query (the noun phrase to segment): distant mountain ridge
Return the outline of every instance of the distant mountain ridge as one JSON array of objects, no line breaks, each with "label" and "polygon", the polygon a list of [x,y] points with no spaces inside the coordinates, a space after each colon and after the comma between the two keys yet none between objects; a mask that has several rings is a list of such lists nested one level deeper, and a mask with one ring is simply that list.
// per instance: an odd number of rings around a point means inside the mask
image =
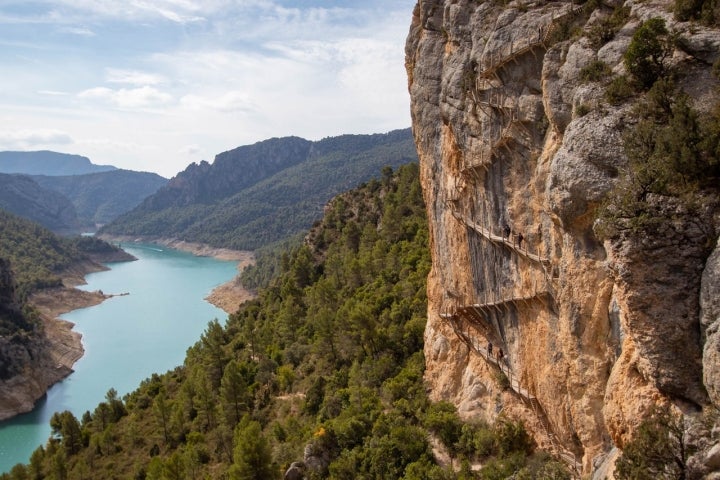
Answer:
[{"label": "distant mountain ridge", "polygon": [[37,222],[57,233],[78,233],[82,231],[93,230],[137,206],[140,202],[166,184],[168,180],[154,173],[125,170],[108,165],[95,165],[86,157],[49,151],[25,152],[7,152],[0,152],[0,207],[15,214]]},{"label": "distant mountain ridge", "polygon": [[0,174],[0,208],[17,215],[35,222],[55,232],[62,233],[77,232],[80,226],[75,206],[66,196],[54,190],[41,186],[30,177],[23,175]]},{"label": "distant mountain ridge", "polygon": [[110,222],[122,214],[136,207],[140,202],[163,186],[167,184],[168,180],[155,173],[133,171],[121,169],[116,169],[108,171],[81,175],[55,176],[38,175],[31,177],[41,186],[58,192],[67,197],[74,205],[79,219],[85,225],[100,225]]},{"label": "distant mountain ridge", "polygon": [[212,164],[206,161],[191,164],[182,172],[172,179],[167,186],[148,199],[138,208],[142,211],[150,211],[177,206],[191,205],[196,203],[207,204],[223,199],[266,178],[306,159],[312,142],[296,137],[287,137],[283,138],[274,138],[218,154]]},{"label": "distant mountain ridge", "polygon": [[395,167],[418,160],[410,128],[382,134],[329,137],[319,141],[311,141],[296,137],[274,138],[218,154],[213,163],[203,162],[191,165],[136,208],[101,229],[99,234],[173,238],[221,247],[252,250],[306,230],[321,216],[323,207],[333,196],[379,176],[383,167]]},{"label": "distant mountain ridge", "polygon": [[113,170],[117,168],[109,165],[95,165],[86,157],[78,155],[46,151],[23,152],[19,151],[2,151],[0,155],[0,173],[19,173],[31,175],[79,175]]}]

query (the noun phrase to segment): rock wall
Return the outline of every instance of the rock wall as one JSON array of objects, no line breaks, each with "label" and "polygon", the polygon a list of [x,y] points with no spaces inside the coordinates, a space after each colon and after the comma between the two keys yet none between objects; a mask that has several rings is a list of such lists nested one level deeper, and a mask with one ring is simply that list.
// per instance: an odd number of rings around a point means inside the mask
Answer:
[{"label": "rock wall", "polygon": [[[665,18],[670,30],[682,31],[684,51],[675,51],[671,61],[680,70],[693,71],[693,78],[679,81],[700,107],[715,99],[718,83],[708,72],[719,56],[720,36],[717,31],[673,21],[670,1],[624,2],[630,13],[624,25],[599,49],[585,34],[603,23],[622,2],[609,0],[592,9],[565,2],[441,0],[418,1],[405,49],[413,123],[430,226],[433,267],[428,281],[429,317],[426,332],[426,376],[433,398],[454,401],[462,416],[493,419],[501,412],[524,420],[540,445],[586,474],[595,470],[612,450],[613,458],[653,404],[670,402],[685,413],[697,412],[712,401],[717,405],[720,389],[718,359],[718,251],[707,263],[719,225],[717,207],[691,218],[678,205],[664,204],[658,208],[673,209],[677,220],[652,238],[619,238],[601,243],[592,230],[598,206],[627,165],[621,139],[630,119],[630,104],[612,106],[604,100],[605,84],[581,81],[581,69],[600,59],[616,73],[623,73],[623,54],[641,20],[657,16]],[[505,356],[499,362],[493,357],[501,348]],[[510,389],[497,379],[509,376]]]}]

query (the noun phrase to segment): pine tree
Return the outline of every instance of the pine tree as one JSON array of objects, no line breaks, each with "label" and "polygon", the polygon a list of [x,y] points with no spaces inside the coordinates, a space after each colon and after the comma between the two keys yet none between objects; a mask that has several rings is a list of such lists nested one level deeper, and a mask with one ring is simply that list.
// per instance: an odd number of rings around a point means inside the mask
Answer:
[{"label": "pine tree", "polygon": [[234,462],[229,472],[231,480],[265,480],[277,477],[272,467],[272,459],[270,446],[262,431],[261,425],[257,422],[252,420],[246,415],[237,426],[235,434]]}]

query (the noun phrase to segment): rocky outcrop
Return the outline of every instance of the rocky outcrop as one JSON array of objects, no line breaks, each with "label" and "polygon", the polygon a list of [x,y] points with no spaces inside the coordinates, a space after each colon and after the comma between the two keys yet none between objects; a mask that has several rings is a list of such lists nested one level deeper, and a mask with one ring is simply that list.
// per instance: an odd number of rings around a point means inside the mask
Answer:
[{"label": "rocky outcrop", "polygon": [[[72,364],[82,353],[82,348],[79,342],[79,334],[70,331],[71,326],[49,323],[48,318],[42,318],[40,322],[33,319],[25,306],[15,293],[15,282],[10,263],[0,258],[0,350],[0,421],[32,408],[36,400],[44,394],[48,387],[70,373]],[[80,349],[80,355],[68,355],[68,351]],[[73,335],[78,337],[75,345]]]},{"label": "rocky outcrop", "polygon": [[72,331],[73,323],[44,317],[42,335],[19,342],[6,342],[6,338],[0,339],[0,352],[9,354],[15,366],[20,366],[21,370],[8,378],[0,380],[0,421],[33,409],[36,402],[45,394],[49,387],[64,378],[72,372],[72,365],[84,354],[79,333]]},{"label": "rocky outcrop", "polygon": [[[679,81],[701,110],[716,102],[718,82],[708,72],[720,55],[720,34],[714,30],[674,22],[669,1],[625,2],[627,17],[600,47],[590,39],[623,2],[602,2],[592,8],[567,2],[478,2],[467,0],[421,0],[416,7],[405,51],[415,139],[420,158],[421,176],[430,223],[433,266],[428,282],[429,313],[426,331],[426,376],[433,398],[453,401],[463,416],[492,419],[501,411],[524,420],[540,445],[586,474],[613,459],[654,404],[670,404],[690,415],[718,401],[718,253],[709,257],[720,225],[716,200],[709,200],[700,214],[689,215],[683,206],[663,197],[648,201],[670,221],[651,236],[621,236],[602,242],[593,231],[597,208],[628,165],[621,139],[630,122],[631,104],[611,105],[604,99],[606,83],[581,80],[583,69],[600,59],[615,73],[624,72],[623,55],[640,21],[660,15],[684,40],[670,59],[678,70],[692,71],[694,80]],[[502,347],[506,357],[499,363],[488,356],[487,343]],[[499,364],[510,378],[510,388],[504,390],[496,380]]]}]

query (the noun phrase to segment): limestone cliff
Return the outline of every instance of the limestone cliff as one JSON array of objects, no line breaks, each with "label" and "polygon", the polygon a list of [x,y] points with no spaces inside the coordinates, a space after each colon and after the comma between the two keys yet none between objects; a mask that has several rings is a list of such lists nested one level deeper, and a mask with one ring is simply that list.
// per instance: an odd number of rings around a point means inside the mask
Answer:
[{"label": "limestone cliff", "polygon": [[[716,103],[718,83],[710,69],[720,56],[720,31],[674,20],[671,2],[608,0],[591,5],[536,1],[421,0],[416,7],[406,49],[413,124],[430,224],[433,268],[428,281],[429,317],[426,332],[426,376],[434,398],[454,401],[463,416],[493,419],[500,413],[523,419],[540,444],[585,474],[597,471],[604,459],[631,438],[636,427],[655,403],[666,403],[690,416],[720,400],[719,327],[720,254],[715,245],[720,224],[717,203],[709,202],[700,214],[688,215],[680,205],[660,202],[675,220],[652,237],[621,235],[602,242],[593,231],[598,207],[628,165],[621,137],[628,127],[632,101],[613,106],[605,100],[606,82],[581,81],[582,69],[599,60],[609,67],[608,75],[624,73],[623,55],[642,20],[660,16],[682,39],[668,60],[676,70],[690,73],[678,81],[701,111]],[[623,14],[610,32],[608,20],[624,6]],[[606,36],[599,46],[592,35]],[[495,356],[500,348],[505,355],[499,362]]]}]

